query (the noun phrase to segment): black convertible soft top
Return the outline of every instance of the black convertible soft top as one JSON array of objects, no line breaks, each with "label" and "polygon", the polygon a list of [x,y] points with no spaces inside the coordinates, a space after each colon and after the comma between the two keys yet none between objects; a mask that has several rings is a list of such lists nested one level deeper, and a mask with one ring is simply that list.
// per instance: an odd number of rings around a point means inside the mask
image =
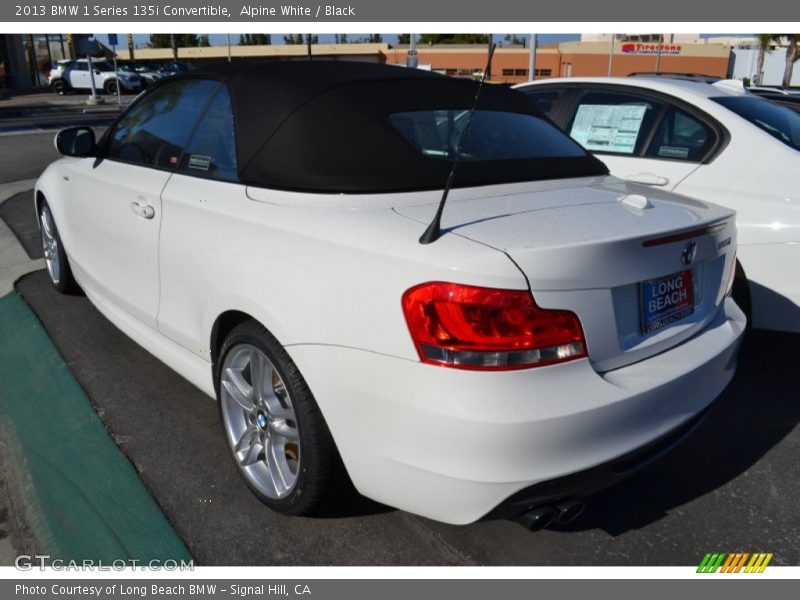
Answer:
[{"label": "black convertible soft top", "polygon": [[[211,77],[226,82],[233,102],[240,182],[260,187],[331,193],[368,193],[435,189],[444,187],[452,162],[421,154],[389,122],[389,115],[408,111],[470,108],[479,83],[469,80],[459,80],[425,71],[371,63],[319,60],[315,61],[276,61],[258,64],[223,64],[192,72],[178,77]],[[605,165],[587,153],[575,157],[473,161],[459,167],[454,187],[607,174]],[[477,108],[542,116],[524,95],[504,86],[484,85]]]}]

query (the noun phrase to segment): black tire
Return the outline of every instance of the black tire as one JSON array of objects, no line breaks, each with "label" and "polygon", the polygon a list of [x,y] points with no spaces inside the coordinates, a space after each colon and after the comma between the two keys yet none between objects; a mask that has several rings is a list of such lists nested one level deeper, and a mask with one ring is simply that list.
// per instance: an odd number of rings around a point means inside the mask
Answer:
[{"label": "black tire", "polygon": [[51,89],[54,93],[58,95],[62,95],[66,94],[69,90],[69,86],[67,82],[63,79],[56,79],[51,82]]},{"label": "black tire", "polygon": [[[48,276],[53,287],[62,294],[80,294],[81,290],[74,278],[65,249],[49,205],[44,199],[39,208],[39,223]],[[49,214],[50,234],[54,243],[50,244],[48,250],[48,237],[43,220],[47,219]],[[48,262],[48,251],[56,259],[58,267],[54,270],[52,262]]]},{"label": "black tire", "polygon": [[118,82],[114,79],[112,79],[107,81],[104,85],[104,92],[108,95],[117,95]]},{"label": "black tire", "polygon": [[745,273],[741,265],[737,260],[732,291],[732,296],[735,302],[744,313],[747,319],[747,329],[752,329],[752,304],[748,281]]},{"label": "black tire", "polygon": [[[298,369],[283,347],[260,323],[251,320],[243,323],[234,328],[225,340],[220,349],[214,375],[216,387],[220,422],[233,461],[240,475],[253,493],[267,506],[284,515],[309,515],[317,513],[329,505],[335,491],[346,477],[342,463],[330,432],[313,395]],[[263,352],[272,364],[288,390],[296,418],[296,423],[302,455],[293,489],[287,496],[278,499],[269,497],[259,491],[244,474],[244,468],[238,460],[224,422],[222,390],[222,372],[228,352],[243,345],[250,345]]]}]

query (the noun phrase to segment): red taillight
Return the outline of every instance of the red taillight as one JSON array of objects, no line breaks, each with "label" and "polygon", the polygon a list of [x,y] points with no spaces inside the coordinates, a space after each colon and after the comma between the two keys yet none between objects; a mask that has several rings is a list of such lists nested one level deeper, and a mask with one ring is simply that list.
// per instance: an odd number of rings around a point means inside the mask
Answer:
[{"label": "red taillight", "polygon": [[404,293],[402,303],[406,321],[422,362],[457,368],[481,370],[502,370],[526,368],[568,361],[587,356],[586,347],[581,325],[576,315],[567,311],[544,309],[537,307],[529,291],[486,288],[441,282],[432,282],[415,286]]}]

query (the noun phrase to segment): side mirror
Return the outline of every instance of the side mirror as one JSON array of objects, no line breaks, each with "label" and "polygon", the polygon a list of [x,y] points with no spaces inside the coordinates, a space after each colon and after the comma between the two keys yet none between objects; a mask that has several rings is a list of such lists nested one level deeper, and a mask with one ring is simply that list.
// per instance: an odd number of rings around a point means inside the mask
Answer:
[{"label": "side mirror", "polygon": [[72,127],[59,131],[56,135],[54,140],[57,151],[65,156],[80,157],[86,157],[95,155],[97,151],[95,136],[94,131],[88,127]]}]

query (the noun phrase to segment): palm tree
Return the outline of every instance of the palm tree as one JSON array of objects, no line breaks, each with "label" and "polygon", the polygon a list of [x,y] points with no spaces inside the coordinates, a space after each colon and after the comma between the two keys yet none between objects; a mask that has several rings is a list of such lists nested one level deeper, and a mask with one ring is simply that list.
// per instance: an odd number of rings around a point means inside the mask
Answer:
[{"label": "palm tree", "polygon": [[759,51],[757,61],[757,65],[755,77],[755,82],[758,86],[762,84],[765,56],[766,52],[771,51],[774,44],[780,41],[780,35],[772,34],[759,34],[757,37]]},{"label": "palm tree", "polygon": [[783,79],[783,85],[788,87],[791,83],[792,76],[794,67],[794,63],[800,59],[800,49],[799,45],[800,39],[800,34],[786,34],[788,45],[786,51],[786,58],[785,69]]}]

